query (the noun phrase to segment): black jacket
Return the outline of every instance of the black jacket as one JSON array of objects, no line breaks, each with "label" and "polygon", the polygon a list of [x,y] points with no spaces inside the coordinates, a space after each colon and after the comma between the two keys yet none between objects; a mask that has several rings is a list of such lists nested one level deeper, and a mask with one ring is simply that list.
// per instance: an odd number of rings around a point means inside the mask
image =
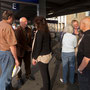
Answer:
[{"label": "black jacket", "polygon": [[[84,35],[78,47],[77,58],[78,64],[78,68],[82,62],[83,58],[85,57],[90,58],[90,30],[86,30],[88,31],[84,32]],[[84,70],[86,70],[86,69],[89,70],[90,70],[90,60],[88,64]]]},{"label": "black jacket", "polygon": [[51,37],[49,32],[45,32],[40,30],[37,31],[39,32],[37,32],[35,41],[33,50],[32,54],[32,58],[37,59],[38,56],[41,55],[45,55],[50,53],[51,51]]}]

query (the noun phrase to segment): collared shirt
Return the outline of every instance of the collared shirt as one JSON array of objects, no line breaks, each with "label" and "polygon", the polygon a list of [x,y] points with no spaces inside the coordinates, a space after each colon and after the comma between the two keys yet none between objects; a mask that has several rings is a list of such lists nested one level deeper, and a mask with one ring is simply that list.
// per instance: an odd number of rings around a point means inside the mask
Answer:
[{"label": "collared shirt", "polygon": [[8,23],[4,20],[0,22],[0,49],[1,51],[5,51],[10,50],[10,46],[16,45],[17,43],[17,41],[13,30],[10,24]]},{"label": "collared shirt", "polygon": [[[90,58],[90,30],[86,30],[88,31],[84,32],[84,35],[78,47],[77,59],[78,61],[78,66],[81,64],[84,57]],[[87,69],[89,69],[90,71],[90,61],[86,68]]]}]

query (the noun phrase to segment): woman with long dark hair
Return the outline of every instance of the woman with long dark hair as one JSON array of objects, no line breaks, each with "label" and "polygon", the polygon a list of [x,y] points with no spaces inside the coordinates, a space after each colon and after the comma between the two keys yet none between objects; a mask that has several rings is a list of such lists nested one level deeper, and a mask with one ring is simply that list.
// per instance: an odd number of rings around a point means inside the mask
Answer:
[{"label": "woman with long dark hair", "polygon": [[50,79],[48,67],[49,61],[50,61],[52,56],[51,55],[51,39],[50,34],[47,23],[45,18],[43,17],[38,16],[38,18],[37,16],[34,20],[34,22],[36,29],[36,34],[35,32],[32,48],[32,60],[33,58],[32,63],[34,65],[38,62],[42,78],[43,82],[43,88],[42,86],[41,90],[50,90]]}]

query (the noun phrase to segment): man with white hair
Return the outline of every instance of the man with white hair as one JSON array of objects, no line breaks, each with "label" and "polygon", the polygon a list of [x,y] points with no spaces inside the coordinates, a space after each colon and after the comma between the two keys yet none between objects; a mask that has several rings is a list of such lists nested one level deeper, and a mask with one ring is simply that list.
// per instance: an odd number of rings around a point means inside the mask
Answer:
[{"label": "man with white hair", "polygon": [[[25,74],[27,79],[30,79],[35,80],[35,78],[31,76],[31,68],[30,70],[31,62],[31,58],[30,57],[32,44],[31,35],[31,29],[27,27],[28,21],[25,17],[21,17],[19,21],[20,22],[20,26],[16,29],[18,30],[15,30],[15,34],[17,39],[18,44],[17,45],[17,53],[19,60],[21,66],[22,62],[22,59],[24,61],[26,74]],[[19,77],[21,81],[22,80],[21,76],[22,72],[20,71],[18,75],[18,79]]]}]

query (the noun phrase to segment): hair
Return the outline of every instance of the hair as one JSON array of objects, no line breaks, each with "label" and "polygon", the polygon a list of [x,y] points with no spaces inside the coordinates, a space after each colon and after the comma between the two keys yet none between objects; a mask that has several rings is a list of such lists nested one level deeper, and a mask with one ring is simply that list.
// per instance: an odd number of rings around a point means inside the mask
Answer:
[{"label": "hair", "polygon": [[2,19],[7,20],[8,20],[9,16],[10,17],[14,18],[14,15],[12,11],[8,10],[4,11],[2,15]]},{"label": "hair", "polygon": [[74,22],[75,22],[79,23],[78,22],[77,20],[72,20],[71,23],[72,27]]},{"label": "hair", "polygon": [[49,31],[46,19],[45,18],[41,16],[37,16],[36,18],[35,16],[34,23],[35,24],[37,25],[37,29],[40,30],[44,31],[45,32],[49,32]]},{"label": "hair", "polygon": [[64,32],[69,33],[73,33],[73,27],[71,25],[67,25],[64,30]]}]

